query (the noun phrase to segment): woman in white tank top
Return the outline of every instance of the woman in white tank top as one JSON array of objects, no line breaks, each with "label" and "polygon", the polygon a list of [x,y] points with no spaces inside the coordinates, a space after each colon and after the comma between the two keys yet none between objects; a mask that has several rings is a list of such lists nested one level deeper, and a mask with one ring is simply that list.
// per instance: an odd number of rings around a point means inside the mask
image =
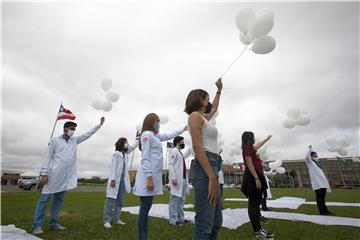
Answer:
[{"label": "woman in white tank top", "polygon": [[222,87],[222,83],[221,78],[216,81],[217,92],[212,103],[209,102],[209,96],[207,92],[201,89],[192,90],[188,95],[186,102],[185,111],[189,116],[188,121],[189,131],[192,139],[193,147],[195,154],[195,159],[191,162],[190,173],[190,180],[193,186],[195,194],[194,200],[195,210],[195,226],[193,234],[193,239],[216,239],[219,230],[222,224],[222,216],[220,196],[220,190],[218,180],[218,175],[221,165],[221,159],[218,153],[217,139],[218,135],[218,131],[216,127],[209,122],[209,121],[218,109]]}]

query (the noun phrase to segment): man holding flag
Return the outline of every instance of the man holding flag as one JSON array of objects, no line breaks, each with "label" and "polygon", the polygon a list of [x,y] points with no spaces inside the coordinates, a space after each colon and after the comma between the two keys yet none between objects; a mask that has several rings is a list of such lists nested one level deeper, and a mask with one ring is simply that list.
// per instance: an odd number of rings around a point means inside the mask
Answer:
[{"label": "man holding flag", "polygon": [[[65,228],[58,223],[58,215],[62,206],[63,199],[66,191],[77,187],[77,172],[76,159],[77,145],[90,138],[103,124],[106,118],[102,117],[99,124],[85,134],[78,136],[73,136],[76,129],[77,123],[69,121],[64,124],[63,131],[63,135],[51,139],[45,156],[41,170],[41,181],[45,184],[36,206],[32,231],[33,235],[39,235],[43,233],[42,226],[44,223],[46,211],[46,206],[52,194],[53,194],[53,201],[51,211],[51,219],[49,225],[49,230],[64,230]],[[66,109],[61,105],[58,114],[57,120],[62,119],[75,119],[75,115],[70,111]]]}]

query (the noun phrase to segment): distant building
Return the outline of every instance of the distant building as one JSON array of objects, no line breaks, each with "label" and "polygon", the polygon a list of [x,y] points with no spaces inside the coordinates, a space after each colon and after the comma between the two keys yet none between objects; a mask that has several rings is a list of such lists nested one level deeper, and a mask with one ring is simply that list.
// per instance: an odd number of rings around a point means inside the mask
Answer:
[{"label": "distant building", "polygon": [[20,171],[6,170],[1,170],[1,185],[8,185],[6,184],[10,183],[14,185],[16,185],[17,184],[21,174],[25,172]]}]

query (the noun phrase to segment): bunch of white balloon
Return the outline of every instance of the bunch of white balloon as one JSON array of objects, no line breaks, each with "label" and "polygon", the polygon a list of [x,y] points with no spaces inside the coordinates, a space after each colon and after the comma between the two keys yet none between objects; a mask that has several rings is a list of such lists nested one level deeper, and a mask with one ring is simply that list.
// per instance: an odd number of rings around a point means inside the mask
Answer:
[{"label": "bunch of white balloon", "polygon": [[251,48],[252,51],[257,54],[267,54],[273,51],[276,45],[274,38],[268,35],[267,35],[272,29],[274,25],[274,15],[271,11],[267,10],[259,11],[258,14],[255,14],[254,10],[250,8],[246,8],[239,11],[236,16],[235,21],[237,27],[240,31],[239,39],[242,43],[247,46],[253,44]]},{"label": "bunch of white balloon", "polygon": [[326,142],[328,145],[329,146],[328,151],[331,152],[336,152],[341,156],[346,156],[348,153],[346,149],[345,148],[349,146],[350,146],[351,142],[350,140],[344,137],[339,137],[341,138],[330,138],[326,140]]},{"label": "bunch of white balloon", "polygon": [[292,108],[287,111],[287,114],[288,118],[283,122],[283,126],[288,129],[293,128],[297,125],[300,126],[304,126],[309,124],[311,120],[310,116],[308,114],[305,110],[298,108]]},{"label": "bunch of white balloon", "polygon": [[281,167],[282,163],[282,160],[276,160],[276,161],[269,163],[269,166],[272,172],[275,173],[284,174],[286,171],[284,167]]},{"label": "bunch of white balloon", "polygon": [[112,109],[112,103],[118,101],[119,97],[119,94],[112,91],[109,91],[112,86],[112,82],[111,79],[103,79],[101,82],[101,86],[104,91],[106,92],[105,97],[107,99],[103,101],[98,99],[93,101],[92,104],[93,108],[97,110],[100,110],[108,112],[109,111]]}]

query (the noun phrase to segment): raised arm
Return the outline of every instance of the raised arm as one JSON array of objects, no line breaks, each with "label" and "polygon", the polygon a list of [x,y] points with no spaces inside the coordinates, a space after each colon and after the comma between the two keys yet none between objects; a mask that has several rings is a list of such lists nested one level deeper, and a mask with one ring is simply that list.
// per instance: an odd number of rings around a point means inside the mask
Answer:
[{"label": "raised arm", "polygon": [[99,130],[99,129],[103,124],[105,120],[105,119],[103,116],[100,120],[100,124],[97,125],[92,129],[86,133],[76,137],[77,143],[78,144],[82,143],[83,142],[92,136],[95,132]]},{"label": "raised arm", "polygon": [[203,118],[200,113],[194,112],[189,116],[188,123],[189,129],[191,136],[193,145],[193,149],[195,153],[196,158],[203,170],[206,174],[209,180],[208,192],[208,199],[211,204],[215,204],[217,200],[217,178],[209,162],[206,154],[203,147],[202,134],[201,130],[205,120]]},{"label": "raised arm", "polygon": [[268,135],[265,139],[259,142],[254,144],[254,149],[256,150],[262,147],[265,143],[271,139],[272,135]]},{"label": "raised arm", "polygon": [[168,134],[169,133],[164,133],[158,134],[158,138],[159,137],[161,141],[167,141],[172,139],[177,136],[181,135],[183,132],[187,130],[187,126],[186,126],[182,128]]},{"label": "raised arm", "polygon": [[312,160],[311,159],[310,154],[311,156],[312,149],[312,145],[309,145],[309,147],[308,151],[305,156],[305,160],[308,161]]},{"label": "raised arm", "polygon": [[219,106],[220,98],[221,93],[223,85],[222,84],[222,80],[220,77],[216,82],[215,84],[217,88],[217,91],[214,98],[212,102],[212,107],[211,112],[205,115],[205,118],[209,121],[217,111]]},{"label": "raised arm", "polygon": [[55,146],[55,142],[54,139],[52,139],[49,144],[46,151],[42,166],[40,174],[42,176],[47,176],[49,172],[49,169],[50,163],[53,157],[54,153]]},{"label": "raised arm", "polygon": [[132,152],[137,148],[139,144],[139,140],[136,139],[133,145],[129,146],[127,151],[126,154],[130,154]]}]

